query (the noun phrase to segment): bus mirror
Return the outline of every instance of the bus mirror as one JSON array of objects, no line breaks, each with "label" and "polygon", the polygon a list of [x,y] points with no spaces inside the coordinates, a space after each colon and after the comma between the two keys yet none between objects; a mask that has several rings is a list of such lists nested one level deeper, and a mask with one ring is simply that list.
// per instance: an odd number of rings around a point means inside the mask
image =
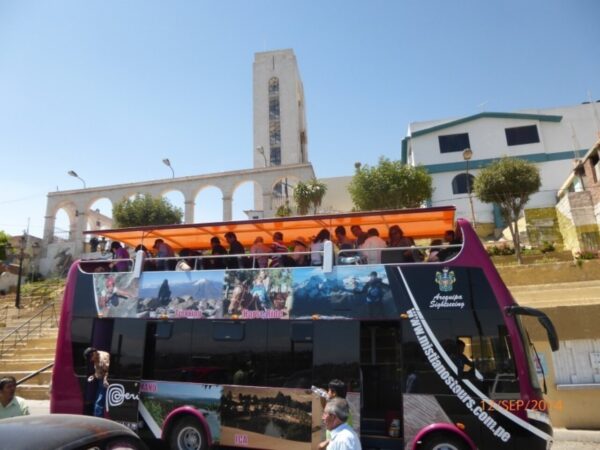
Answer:
[{"label": "bus mirror", "polygon": [[549,317],[541,311],[534,308],[515,305],[507,307],[504,309],[508,315],[523,315],[536,317],[541,325],[543,326],[547,333],[550,345],[553,352],[559,350],[559,342],[556,330]]},{"label": "bus mirror", "polygon": [[334,256],[333,245],[330,240],[325,240],[323,250],[323,272],[328,273],[332,272],[333,268],[333,260]]}]

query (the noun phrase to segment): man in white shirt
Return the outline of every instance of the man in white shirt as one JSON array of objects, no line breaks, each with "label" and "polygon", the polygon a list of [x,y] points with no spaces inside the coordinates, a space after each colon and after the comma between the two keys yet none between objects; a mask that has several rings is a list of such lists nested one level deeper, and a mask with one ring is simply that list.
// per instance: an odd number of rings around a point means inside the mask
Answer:
[{"label": "man in white shirt", "polygon": [[15,395],[16,389],[16,381],[14,377],[10,376],[0,378],[0,419],[14,417],[24,415],[29,415],[29,410],[27,405],[23,399]]},{"label": "man in white shirt", "polygon": [[359,438],[351,426],[346,423],[349,413],[349,406],[347,400],[340,397],[334,397],[328,401],[324,409],[323,416],[323,420],[327,429],[331,432],[331,438],[327,446],[327,450],[362,450],[361,444]]}]

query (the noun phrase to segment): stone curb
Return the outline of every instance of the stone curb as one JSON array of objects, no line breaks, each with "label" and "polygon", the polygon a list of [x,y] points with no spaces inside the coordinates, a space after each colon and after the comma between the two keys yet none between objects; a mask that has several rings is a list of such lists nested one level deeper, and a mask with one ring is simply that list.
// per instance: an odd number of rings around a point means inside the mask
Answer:
[{"label": "stone curb", "polygon": [[576,430],[561,428],[554,428],[554,438],[555,442],[558,441],[585,442],[589,442],[600,443],[600,430]]}]

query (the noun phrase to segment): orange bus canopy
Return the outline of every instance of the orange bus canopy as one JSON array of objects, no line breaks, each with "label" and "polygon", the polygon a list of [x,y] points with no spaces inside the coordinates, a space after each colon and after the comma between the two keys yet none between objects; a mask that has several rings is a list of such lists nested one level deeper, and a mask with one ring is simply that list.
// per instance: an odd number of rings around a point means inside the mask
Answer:
[{"label": "orange bus canopy", "polygon": [[270,243],[275,232],[283,232],[284,242],[289,243],[301,236],[308,241],[316,236],[321,229],[326,228],[333,234],[335,228],[340,225],[346,228],[347,235],[351,238],[350,227],[358,224],[365,232],[370,228],[376,228],[382,238],[387,238],[389,228],[394,225],[399,225],[407,236],[415,239],[443,237],[446,230],[454,229],[455,206],[443,207],[378,211],[262,219],[211,223],[145,226],[132,228],[87,231],[83,234],[102,236],[113,241],[118,241],[132,247],[142,244],[151,249],[155,239],[162,239],[176,251],[185,248],[200,250],[210,248],[210,239],[217,235],[225,245],[224,234],[230,231],[235,233],[239,241],[246,247],[250,247],[258,236],[263,237],[265,243]]}]

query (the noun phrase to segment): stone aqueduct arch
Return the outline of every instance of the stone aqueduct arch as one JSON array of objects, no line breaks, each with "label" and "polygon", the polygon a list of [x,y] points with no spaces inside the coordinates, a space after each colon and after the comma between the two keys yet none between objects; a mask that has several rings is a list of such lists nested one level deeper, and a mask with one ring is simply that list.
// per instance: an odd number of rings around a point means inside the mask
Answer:
[{"label": "stone aqueduct arch", "polygon": [[217,187],[222,193],[224,221],[232,220],[232,207],[233,195],[237,187],[246,182],[251,181],[262,188],[262,199],[255,199],[256,209],[262,209],[266,218],[274,215],[273,198],[273,186],[283,179],[288,179],[307,181],[315,176],[312,165],[308,163],[215,173],[211,174],[115,185],[75,190],[52,192],[48,194],[44,231],[44,248],[52,243],[54,238],[55,216],[62,207],[69,217],[70,225],[69,240],[73,245],[73,255],[77,256],[82,253],[84,248],[82,234],[87,228],[88,222],[98,219],[90,209],[94,202],[102,198],[108,199],[113,205],[124,198],[140,193],[147,193],[157,197],[167,192],[175,190],[181,192],[184,198],[184,223],[194,223],[195,198],[202,189],[211,186]]}]

